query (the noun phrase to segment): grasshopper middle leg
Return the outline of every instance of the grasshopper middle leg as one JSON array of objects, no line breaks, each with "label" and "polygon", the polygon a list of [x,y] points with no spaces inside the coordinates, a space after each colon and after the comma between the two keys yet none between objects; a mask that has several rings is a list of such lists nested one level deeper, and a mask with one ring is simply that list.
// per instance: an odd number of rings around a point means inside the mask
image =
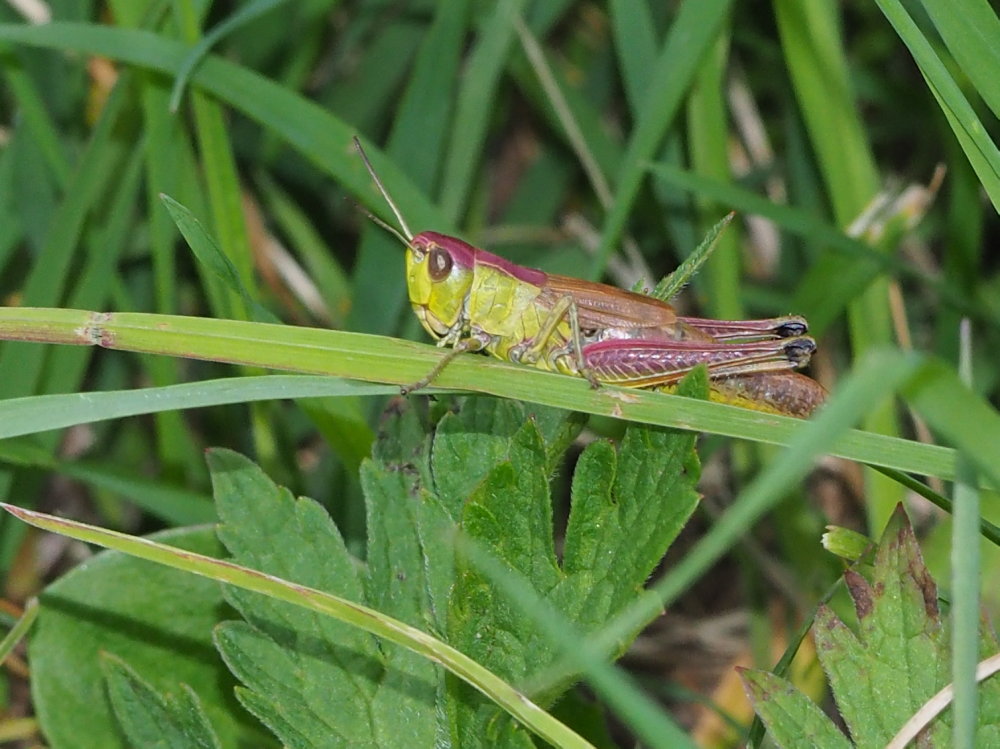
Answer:
[{"label": "grasshopper middle leg", "polygon": [[[577,372],[586,379],[595,389],[600,387],[600,382],[586,363],[583,353],[583,337],[580,324],[578,307],[570,294],[559,298],[547,315],[541,327],[530,345],[512,350],[512,360],[533,364],[544,356],[553,361],[562,356],[571,355],[575,362]],[[570,340],[566,344],[551,348],[559,325],[564,321],[568,322],[570,329]]]}]

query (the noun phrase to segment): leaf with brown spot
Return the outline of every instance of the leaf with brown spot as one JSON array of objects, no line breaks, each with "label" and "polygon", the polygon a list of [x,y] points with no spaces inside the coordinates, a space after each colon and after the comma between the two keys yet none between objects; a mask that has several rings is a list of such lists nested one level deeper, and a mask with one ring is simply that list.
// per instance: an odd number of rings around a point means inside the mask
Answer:
[{"label": "leaf with brown spot", "polygon": [[[818,657],[827,675],[838,707],[856,747],[884,746],[917,709],[949,682],[950,653],[937,601],[937,586],[926,568],[906,514],[899,507],[889,521],[875,552],[874,567],[858,564],[845,573],[845,582],[854,603],[858,621],[856,633],[827,606],[820,605],[813,629]],[[800,703],[805,699],[777,677],[749,672],[743,674],[749,696],[775,741],[783,746],[839,746],[841,737],[821,738],[814,731],[827,729],[816,712]],[[980,720],[976,736],[976,746],[994,746],[1000,735],[1000,679],[990,679],[980,685]],[[918,746],[948,746],[950,735],[950,714],[946,711],[926,728],[917,739]],[[985,625],[981,648],[984,657],[997,651],[997,640]]]},{"label": "leaf with brown spot", "polygon": [[740,675],[749,699],[767,727],[771,738],[781,747],[815,746],[830,749],[850,748],[851,743],[817,705],[787,681],[765,671],[753,669],[740,669]]}]

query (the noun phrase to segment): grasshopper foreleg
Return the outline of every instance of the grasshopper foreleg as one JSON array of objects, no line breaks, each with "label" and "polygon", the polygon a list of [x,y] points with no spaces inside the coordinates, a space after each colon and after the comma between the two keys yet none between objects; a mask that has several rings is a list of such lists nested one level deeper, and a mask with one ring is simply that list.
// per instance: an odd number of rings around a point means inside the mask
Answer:
[{"label": "grasshopper foreleg", "polygon": [[[454,341],[451,348],[424,377],[412,384],[401,386],[400,391],[403,396],[428,386],[439,374],[442,370],[458,356],[464,353],[481,351],[489,342],[489,337],[484,333],[473,332],[469,338]],[[439,341],[439,346],[446,345],[451,342],[447,337]]]}]

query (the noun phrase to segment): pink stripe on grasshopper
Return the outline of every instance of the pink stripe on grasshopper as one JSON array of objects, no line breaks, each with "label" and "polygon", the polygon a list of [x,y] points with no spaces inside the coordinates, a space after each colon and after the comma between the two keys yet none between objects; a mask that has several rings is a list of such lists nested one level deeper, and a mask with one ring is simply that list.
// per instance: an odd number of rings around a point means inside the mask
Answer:
[{"label": "pink stripe on grasshopper", "polygon": [[800,316],[790,315],[776,318],[756,320],[719,320],[691,317],[678,317],[678,320],[720,341],[761,340],[801,336],[809,330],[806,320]]},{"label": "pink stripe on grasshopper", "polygon": [[641,339],[607,340],[583,346],[584,363],[600,381],[625,385],[647,387],[675,382],[697,365],[704,364],[708,367],[710,377],[722,377],[753,373],[787,371],[805,364],[816,347],[812,338],[802,337],[773,341],[744,343],[738,345],[697,341],[670,341]]}]

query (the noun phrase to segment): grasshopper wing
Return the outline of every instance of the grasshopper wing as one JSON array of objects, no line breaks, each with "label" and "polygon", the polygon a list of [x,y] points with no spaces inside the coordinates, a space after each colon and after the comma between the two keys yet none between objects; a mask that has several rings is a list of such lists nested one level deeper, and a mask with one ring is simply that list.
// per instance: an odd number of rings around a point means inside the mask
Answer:
[{"label": "grasshopper wing", "polygon": [[543,290],[544,303],[556,304],[563,297],[571,297],[578,310],[580,325],[583,330],[592,329],[668,328],[676,324],[677,316],[673,308],[668,304],[652,297],[623,290],[612,286],[554,274],[549,274]]}]

